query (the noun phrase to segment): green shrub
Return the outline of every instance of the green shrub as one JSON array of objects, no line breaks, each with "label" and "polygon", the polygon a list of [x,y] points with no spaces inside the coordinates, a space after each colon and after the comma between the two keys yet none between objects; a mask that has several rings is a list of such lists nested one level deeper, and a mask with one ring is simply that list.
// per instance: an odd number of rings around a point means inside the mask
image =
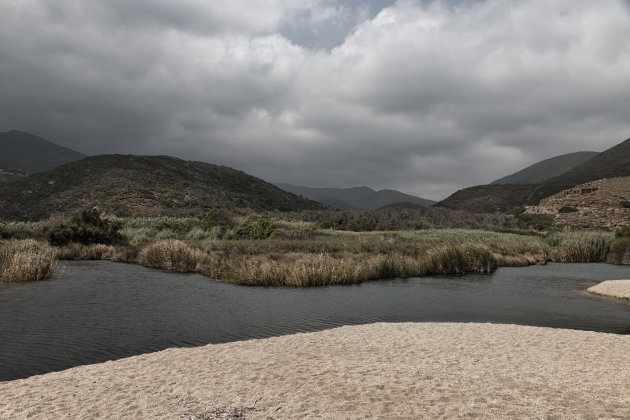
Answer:
[{"label": "green shrub", "polygon": [[621,227],[615,231],[615,237],[618,238],[623,238],[630,237],[630,226],[625,226]]},{"label": "green shrub", "polygon": [[52,227],[47,233],[49,244],[56,246],[64,246],[72,242],[88,245],[95,244],[120,245],[125,243],[124,237],[119,233],[120,223],[102,218],[96,209],[86,209],[81,212],[81,214],[65,223],[61,223]]},{"label": "green shrub", "polygon": [[610,251],[607,258],[607,263],[618,264],[630,264],[630,237],[617,237],[613,242],[611,246]]},{"label": "green shrub", "polygon": [[521,206],[517,206],[513,207],[506,212],[506,214],[511,215],[516,217],[517,216],[525,212],[525,207]]},{"label": "green shrub", "polygon": [[258,216],[260,217],[251,218],[246,221],[237,228],[235,232],[238,237],[249,239],[267,239],[272,235],[277,226],[277,225],[269,216]]},{"label": "green shrub", "polygon": [[209,230],[216,227],[229,228],[233,228],[237,226],[232,216],[231,212],[225,209],[216,209],[212,209],[199,217],[200,220],[204,229]]},{"label": "green shrub", "polygon": [[630,208],[630,201],[626,200],[621,200],[620,202],[620,206],[623,208]]},{"label": "green shrub", "polygon": [[538,230],[542,230],[550,228],[553,224],[555,218],[554,215],[548,214],[532,214],[522,213],[517,216],[517,218],[521,224]]},{"label": "green shrub", "polygon": [[559,209],[559,213],[563,214],[577,212],[578,210],[577,208],[566,206],[564,206]]}]

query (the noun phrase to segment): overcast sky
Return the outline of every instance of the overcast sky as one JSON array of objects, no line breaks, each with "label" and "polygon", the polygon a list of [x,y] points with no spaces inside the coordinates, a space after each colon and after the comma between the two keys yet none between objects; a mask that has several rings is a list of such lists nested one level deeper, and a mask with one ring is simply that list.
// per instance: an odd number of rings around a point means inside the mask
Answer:
[{"label": "overcast sky", "polygon": [[431,199],[441,199],[460,188],[489,182],[550,156],[582,150],[604,150],[630,137],[630,1],[614,0],[361,1],[339,0],[177,0],[0,0],[0,130],[21,129],[87,154],[114,153],[164,154],[231,166],[270,181],[316,186],[392,188]]}]

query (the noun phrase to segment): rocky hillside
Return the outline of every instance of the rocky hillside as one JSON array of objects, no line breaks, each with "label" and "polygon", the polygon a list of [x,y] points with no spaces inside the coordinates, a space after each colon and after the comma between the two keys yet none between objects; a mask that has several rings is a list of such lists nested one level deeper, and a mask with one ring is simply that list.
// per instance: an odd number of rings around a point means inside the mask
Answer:
[{"label": "rocky hillside", "polygon": [[256,210],[296,211],[323,208],[321,204],[282,190],[260,179],[231,168],[199,162],[186,161],[166,156],[100,155],[64,165],[49,171],[28,176],[18,181],[0,184],[0,218],[19,220],[33,220],[45,218],[54,214],[70,215],[86,207],[97,206],[108,212],[119,215],[180,215],[203,212],[213,208],[250,208]]},{"label": "rocky hillside", "polygon": [[559,176],[550,179],[542,183],[533,194],[530,200],[530,204],[536,204],[543,198],[548,197],[556,193],[580,184],[605,178],[622,177],[630,176],[630,138],[623,142],[601,153],[584,163],[579,165],[565,173]]},{"label": "rocky hillside", "polygon": [[552,196],[542,199],[538,206],[528,206],[526,212],[532,214],[551,214],[555,215],[554,223],[580,226],[585,227],[605,227],[613,229],[621,226],[630,225],[630,177],[621,177],[588,182],[562,191]]}]

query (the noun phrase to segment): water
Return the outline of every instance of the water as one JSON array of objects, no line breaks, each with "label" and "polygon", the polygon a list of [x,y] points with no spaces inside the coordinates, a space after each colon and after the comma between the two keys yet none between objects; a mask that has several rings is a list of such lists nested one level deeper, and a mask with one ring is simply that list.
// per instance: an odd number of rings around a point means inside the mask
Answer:
[{"label": "water", "polygon": [[191,346],[318,330],[344,325],[378,322],[428,321],[509,323],[630,334],[630,302],[590,295],[584,289],[603,280],[630,278],[630,267],[601,264],[553,264],[520,268],[503,268],[490,275],[446,276],[372,282],[354,286],[337,286],[302,289],[245,287],[218,283],[202,275],[168,273],[139,266],[104,262],[71,262],[63,276],[46,281],[12,286],[0,289],[0,380],[7,380],[174,347]]}]

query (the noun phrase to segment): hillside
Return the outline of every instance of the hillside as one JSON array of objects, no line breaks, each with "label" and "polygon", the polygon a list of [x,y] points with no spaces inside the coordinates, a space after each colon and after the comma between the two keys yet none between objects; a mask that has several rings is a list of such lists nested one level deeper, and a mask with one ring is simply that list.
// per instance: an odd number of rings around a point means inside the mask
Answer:
[{"label": "hillside", "polygon": [[434,205],[436,207],[443,207],[455,210],[464,210],[476,213],[481,213],[504,212],[514,207],[526,203],[537,186],[530,184],[516,184],[514,185],[484,185],[466,188],[458,191],[442,201]]},{"label": "hillside", "polygon": [[597,152],[585,151],[561,155],[541,161],[530,166],[515,173],[492,182],[491,184],[538,184],[560,175],[591,159],[599,153]]},{"label": "hillside", "polygon": [[[55,144],[37,136],[24,132],[16,130],[0,133],[0,169],[9,172],[17,172],[34,173],[48,170],[63,164],[76,161],[85,158],[86,156],[78,152]],[[18,180],[20,176],[13,178]]]},{"label": "hillside", "polygon": [[290,184],[275,184],[279,187],[285,190],[331,206],[332,207],[342,209],[376,209],[390,204],[406,202],[420,205],[426,207],[435,203],[434,201],[410,195],[394,190],[384,190],[376,191],[368,187],[336,188],[316,188],[292,185]]},{"label": "hillside", "polygon": [[630,177],[621,177],[600,180],[582,184],[560,192],[552,196],[542,199],[538,206],[528,206],[526,212],[530,214],[554,214],[556,224],[576,225],[588,228],[597,227],[605,227],[614,229],[623,226],[630,225]]},{"label": "hillside", "polygon": [[[467,210],[473,212],[486,212],[505,211],[513,207],[527,204],[536,205],[544,198],[586,182],[607,178],[630,176],[630,138],[580,164],[561,175],[556,176],[538,184],[499,184],[499,180],[492,184],[472,187],[458,191],[436,205],[456,210]],[[577,152],[580,154],[592,152]],[[552,162],[557,158],[551,158]]]},{"label": "hillside", "polygon": [[44,218],[54,214],[68,215],[88,206],[96,206],[117,215],[179,215],[206,211],[211,208],[248,208],[259,210],[293,211],[322,208],[321,204],[294,195],[278,188],[273,185],[235,169],[199,162],[186,161],[165,156],[101,155],[63,165],[49,171],[28,176],[21,180],[0,185],[0,217],[5,219],[32,220]]},{"label": "hillside", "polygon": [[587,182],[607,178],[621,177],[630,176],[630,138],[623,142],[597,155],[591,159],[575,167],[562,175],[552,178],[544,182],[535,191],[530,200],[530,204],[537,204],[541,199],[552,195],[566,189]]}]

